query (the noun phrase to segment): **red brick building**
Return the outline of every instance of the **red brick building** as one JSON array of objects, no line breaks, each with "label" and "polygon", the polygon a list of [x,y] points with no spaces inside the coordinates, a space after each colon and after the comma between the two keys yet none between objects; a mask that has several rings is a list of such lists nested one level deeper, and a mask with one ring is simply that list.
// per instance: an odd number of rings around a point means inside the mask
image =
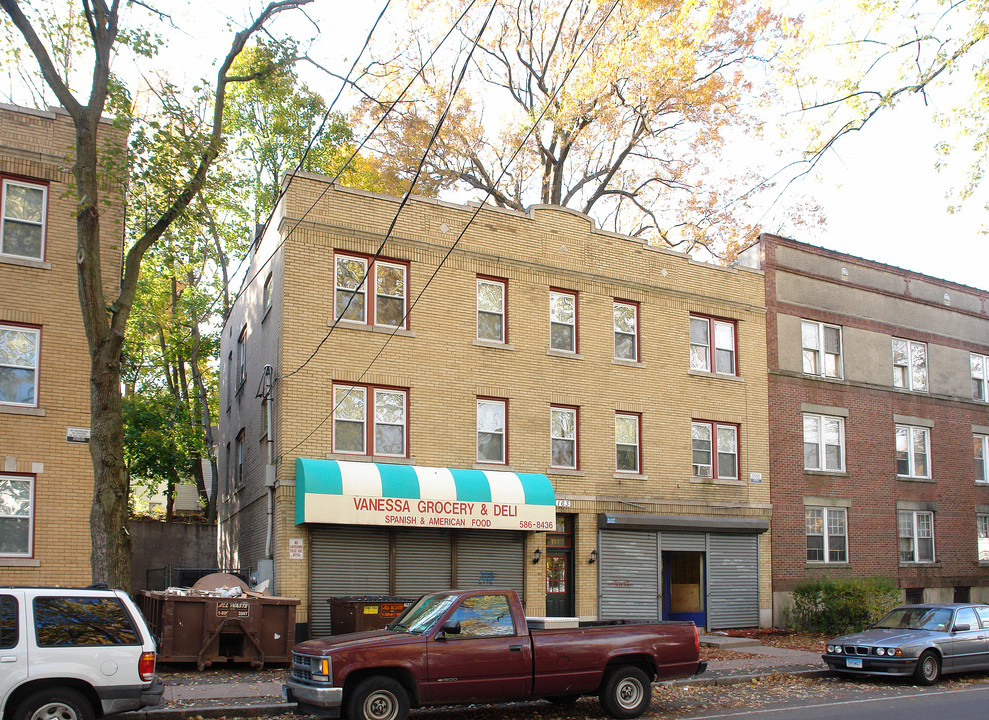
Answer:
[{"label": "red brick building", "polygon": [[771,490],[774,624],[783,624],[795,584],[816,577],[893,577],[908,600],[989,602],[989,292],[766,234],[740,257],[740,263],[765,270],[766,287]]}]

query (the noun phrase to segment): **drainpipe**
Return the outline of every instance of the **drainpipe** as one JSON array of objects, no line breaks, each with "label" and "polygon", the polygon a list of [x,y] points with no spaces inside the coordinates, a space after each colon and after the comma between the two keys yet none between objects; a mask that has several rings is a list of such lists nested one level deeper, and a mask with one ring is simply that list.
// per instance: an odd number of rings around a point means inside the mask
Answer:
[{"label": "drainpipe", "polygon": [[267,508],[265,554],[266,559],[273,559],[272,547],[274,516],[275,469],[274,446],[274,434],[272,404],[274,371],[272,365],[264,365],[261,382],[257,395],[262,401],[266,415],[267,438],[266,442],[267,450],[267,463],[265,467],[265,485],[267,489]]}]

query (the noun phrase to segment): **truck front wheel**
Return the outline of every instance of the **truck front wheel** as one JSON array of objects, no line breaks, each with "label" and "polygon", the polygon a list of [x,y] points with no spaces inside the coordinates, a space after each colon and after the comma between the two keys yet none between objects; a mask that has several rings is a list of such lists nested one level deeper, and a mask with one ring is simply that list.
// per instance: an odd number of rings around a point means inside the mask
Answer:
[{"label": "truck front wheel", "polygon": [[615,669],[607,676],[599,696],[600,703],[603,709],[614,718],[625,719],[638,717],[649,707],[651,700],[651,686],[648,676],[639,668],[632,666],[622,666]]},{"label": "truck front wheel", "polygon": [[387,676],[373,676],[360,681],[351,693],[346,705],[347,720],[406,720],[409,710],[409,700],[407,690],[397,681]]}]

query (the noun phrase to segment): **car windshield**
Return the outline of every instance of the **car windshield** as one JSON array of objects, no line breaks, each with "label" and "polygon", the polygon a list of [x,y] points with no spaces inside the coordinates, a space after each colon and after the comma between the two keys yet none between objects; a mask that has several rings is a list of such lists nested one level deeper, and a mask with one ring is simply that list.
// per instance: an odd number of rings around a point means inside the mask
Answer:
[{"label": "car windshield", "polygon": [[895,609],[879,621],[874,627],[878,628],[923,630],[936,631],[947,631],[952,615],[952,610],[947,608],[915,607],[904,607]]},{"label": "car windshield", "polygon": [[388,626],[390,630],[415,634],[421,634],[427,632],[454,602],[456,596],[445,594],[435,594],[422,597],[393,622]]}]

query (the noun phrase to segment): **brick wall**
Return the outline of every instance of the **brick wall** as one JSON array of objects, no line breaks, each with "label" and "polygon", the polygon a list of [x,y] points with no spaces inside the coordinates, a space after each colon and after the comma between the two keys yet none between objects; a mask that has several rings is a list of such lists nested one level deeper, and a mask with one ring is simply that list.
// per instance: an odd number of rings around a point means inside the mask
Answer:
[{"label": "brick wall", "polygon": [[[989,405],[971,399],[969,352],[989,353],[989,293],[765,234],[760,241],[765,256],[768,320],[770,458],[774,523],[773,550],[773,587],[781,608],[796,582],[819,576],[892,577],[904,588],[922,587],[950,601],[955,586],[971,587],[973,599],[989,587],[989,567],[979,564],[976,549],[976,505],[989,505],[989,486],[975,484],[972,445],[973,427],[989,424]],[[806,497],[839,499],[847,503],[848,563],[807,563],[803,504]],[[833,407],[845,411],[845,473],[804,471],[802,405]],[[804,375],[800,363],[799,319],[837,324],[842,327],[844,372],[841,380],[826,380]],[[900,564],[898,546],[897,503],[934,503],[935,563]],[[897,415],[919,419],[929,427],[931,480],[897,478],[894,435]],[[893,389],[892,337],[927,343],[929,390],[925,393]]]},{"label": "brick wall", "polygon": [[[223,332],[222,361],[233,351],[242,326],[248,326],[249,370],[244,395],[221,420],[221,448],[245,426],[249,459],[246,485],[222,510],[221,542],[240,549],[240,562],[257,562],[257,542],[249,538],[241,511],[263,495],[263,447],[258,443],[261,405],[254,397],[263,363],[274,364],[281,379],[276,384],[277,481],[276,582],[280,595],[308,598],[307,561],[287,560],[287,538],[307,535],[294,523],[292,486],[296,457],[339,457],[332,454],[332,382],[359,382],[408,388],[409,460],[419,465],[473,467],[477,396],[508,399],[508,466],[518,472],[547,472],[560,499],[569,499],[575,516],[577,609],[582,616],[597,614],[597,566],[586,562],[597,541],[597,513],[607,511],[763,517],[770,517],[764,289],[762,273],[696,263],[683,255],[594,228],[588,218],[565,209],[536,207],[526,214],[486,208],[472,224],[411,313],[408,330],[395,336],[343,324],[326,337],[333,320],[334,250],[374,255],[398,207],[398,199],[327,186],[324,178],[305,175],[293,181],[277,231],[269,232],[253,255],[250,275],[274,252],[274,308],[265,320],[259,304],[264,272],[236,306]],[[475,208],[416,198],[403,212],[380,257],[409,263],[408,298],[416,299],[469,220]],[[696,482],[691,479],[691,419],[739,423],[741,475],[737,483]],[[689,371],[689,314],[700,313],[737,321],[739,376],[727,377]],[[500,347],[476,342],[476,279],[479,274],[507,280],[507,343]],[[579,406],[580,469],[572,472],[550,469],[549,405]],[[578,353],[570,356],[549,352],[549,290],[565,289],[578,293]],[[642,474],[636,477],[615,477],[615,411],[642,414]],[[614,362],[613,300],[639,302],[641,363]],[[526,563],[528,612],[536,615],[542,600],[543,566]],[[760,579],[764,609],[770,598],[769,542],[764,543]],[[545,540],[535,533],[527,539],[527,556]],[[303,369],[298,370],[323,340],[323,346]],[[761,474],[762,483],[748,482],[751,473]]]},{"label": "brick wall", "polygon": [[[89,428],[89,357],[80,312],[77,285],[75,208],[70,187],[71,147],[75,144],[72,124],[65,112],[28,110],[0,105],[0,175],[48,185],[45,251],[42,262],[0,255],[0,324],[40,327],[40,352],[38,408],[24,408],[0,404],[0,474],[26,476],[33,479],[33,554],[29,557],[0,557],[0,581],[10,585],[83,584],[91,581],[89,516],[92,499],[92,466],[87,444],[66,442],[67,427]],[[123,205],[118,198],[100,209],[105,287],[108,293],[119,284]],[[102,136],[123,143],[121,135],[104,123]]]}]

